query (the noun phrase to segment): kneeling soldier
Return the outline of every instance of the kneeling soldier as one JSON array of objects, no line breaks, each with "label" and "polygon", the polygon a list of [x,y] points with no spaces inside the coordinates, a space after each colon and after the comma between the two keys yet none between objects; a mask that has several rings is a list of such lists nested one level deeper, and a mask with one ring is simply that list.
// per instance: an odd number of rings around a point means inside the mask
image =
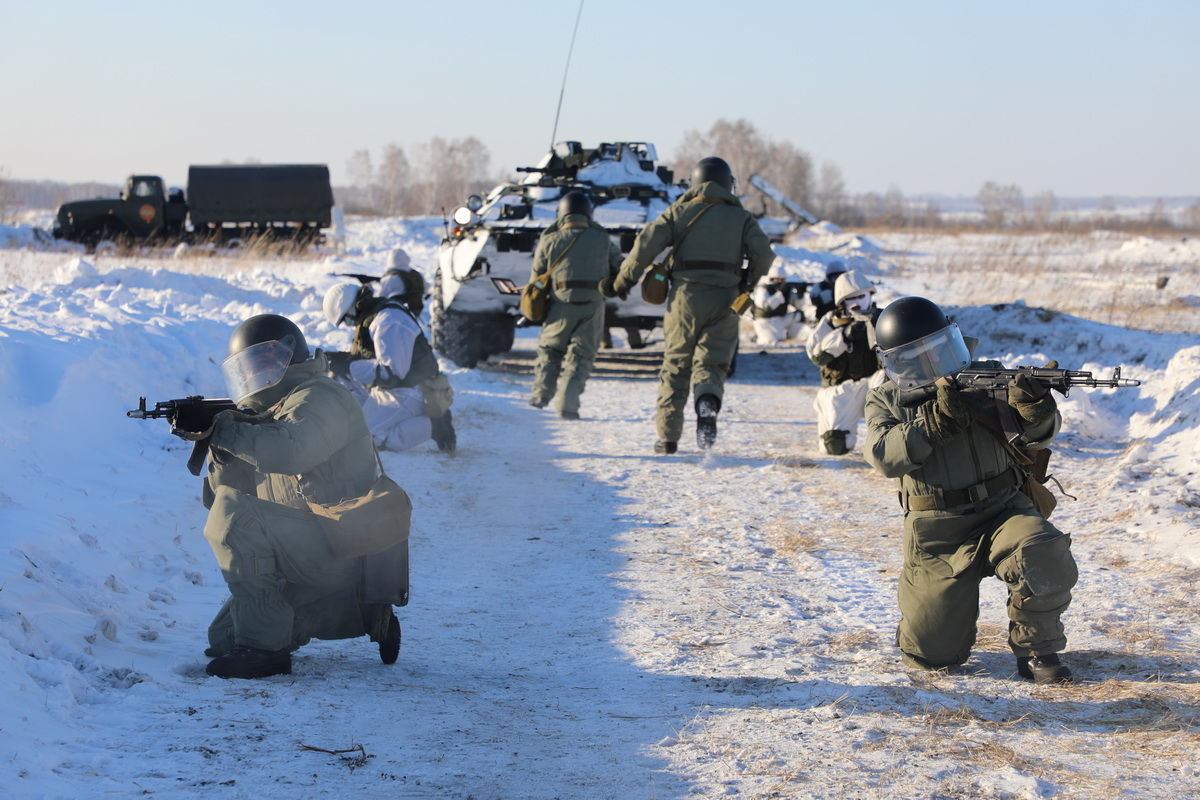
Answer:
[{"label": "kneeling soldier", "polygon": [[[1067,646],[1061,615],[1069,605],[1077,574],[1069,537],[1041,516],[1021,489],[1024,474],[1000,431],[999,414],[1015,414],[1025,448],[1045,448],[1059,430],[1060,417],[1047,387],[1022,376],[1008,385],[1006,405],[986,394],[958,390],[948,378],[971,363],[970,347],[936,304],[920,297],[905,297],[884,308],[875,324],[880,359],[889,380],[869,392],[866,407],[868,434],[866,458],[881,474],[898,479],[904,518],[904,566],[899,585],[900,623],[896,639],[905,663],[930,670],[965,663],[975,642],[980,580],[992,574],[1008,584],[1009,645],[1016,656],[1018,673],[1039,683],[1067,682],[1072,675],[1056,655]],[[900,392],[937,383],[936,396],[913,408],[901,406]]]}]

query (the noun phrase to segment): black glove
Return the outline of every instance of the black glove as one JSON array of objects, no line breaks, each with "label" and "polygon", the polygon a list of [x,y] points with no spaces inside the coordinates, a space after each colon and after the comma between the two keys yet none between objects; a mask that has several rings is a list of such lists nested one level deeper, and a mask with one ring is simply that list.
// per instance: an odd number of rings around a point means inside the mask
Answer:
[{"label": "black glove", "polygon": [[925,420],[927,437],[932,445],[938,445],[965,430],[974,419],[975,413],[973,407],[975,403],[956,387],[944,381],[938,383],[936,396],[922,405],[919,413]]},{"label": "black glove", "polygon": [[784,288],[781,284],[773,283],[768,283],[766,287],[765,287],[767,294],[772,295],[779,292]]},{"label": "black glove", "polygon": [[861,341],[865,342],[867,339],[867,331],[866,322],[862,320],[855,320],[848,325],[843,335],[847,341]]},{"label": "black glove", "polygon": [[597,287],[600,292],[604,297],[609,298],[619,297],[622,300],[627,300],[629,291],[628,288],[619,288],[616,284],[616,279],[611,276],[600,281]]},{"label": "black glove", "polygon": [[355,359],[352,353],[339,351],[326,351],[325,353],[329,369],[332,374],[339,377],[349,378],[349,365]]},{"label": "black glove", "polygon": [[[1051,394],[1048,386],[1023,374],[1019,374],[1010,381],[1007,390],[1007,401],[1028,424],[1037,426],[1051,419],[1056,411],[1056,402]],[[1050,369],[1057,368],[1057,361],[1052,361],[1044,366]]]},{"label": "black glove", "polygon": [[211,411],[185,406],[177,412],[172,421],[172,433],[182,438],[193,441],[203,438],[211,432],[214,416]]}]

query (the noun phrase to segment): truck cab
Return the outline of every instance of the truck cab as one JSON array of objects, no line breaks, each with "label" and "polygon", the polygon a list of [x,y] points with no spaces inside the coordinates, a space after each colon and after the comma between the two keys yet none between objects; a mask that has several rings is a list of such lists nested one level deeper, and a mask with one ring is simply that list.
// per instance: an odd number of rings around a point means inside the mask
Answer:
[{"label": "truck cab", "polygon": [[178,236],[182,231],[187,212],[182,190],[166,190],[161,177],[153,175],[132,175],[127,179],[118,199],[104,198],[65,203],[59,208],[53,233],[55,237],[92,245],[102,240],[114,240],[126,237],[137,240],[160,236]]}]

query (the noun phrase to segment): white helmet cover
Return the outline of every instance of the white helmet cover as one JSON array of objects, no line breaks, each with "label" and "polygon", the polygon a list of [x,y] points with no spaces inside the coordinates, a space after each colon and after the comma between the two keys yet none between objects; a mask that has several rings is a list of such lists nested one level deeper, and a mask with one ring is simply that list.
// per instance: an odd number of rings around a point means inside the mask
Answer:
[{"label": "white helmet cover", "polygon": [[340,325],[353,314],[354,308],[362,291],[362,285],[356,282],[343,282],[334,285],[327,292],[324,298],[322,306],[323,313],[328,322],[335,327]]},{"label": "white helmet cover", "polygon": [[875,290],[874,284],[857,270],[851,270],[838,276],[835,283],[834,298],[835,303],[839,305],[848,297],[865,292],[874,294]]},{"label": "white helmet cover", "polygon": [[389,269],[394,268],[408,268],[411,262],[407,252],[401,248],[395,248],[390,252],[387,266]]}]

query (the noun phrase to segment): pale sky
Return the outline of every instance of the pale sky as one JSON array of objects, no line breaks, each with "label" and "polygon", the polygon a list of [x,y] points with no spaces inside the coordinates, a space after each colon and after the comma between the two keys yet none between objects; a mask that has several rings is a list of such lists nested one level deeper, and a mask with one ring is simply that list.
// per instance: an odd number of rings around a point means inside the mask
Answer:
[{"label": "pale sky", "polygon": [[[716,118],[747,118],[771,139],[790,140],[820,162],[839,165],[849,190],[974,195],[985,180],[1018,184],[1027,196],[1049,189],[1060,195],[1200,195],[1200,47],[1200,4],[1191,0],[1136,2],[1089,0],[932,1],[585,0],[557,137],[595,143],[625,139],[653,142],[669,157],[687,129],[706,130]],[[346,182],[346,161],[355,149],[368,148],[374,157],[391,141],[409,150],[432,137],[478,137],[490,148],[494,174],[536,162],[547,148],[578,0],[391,2],[144,1],[0,0],[0,170],[10,178],[119,183],[130,172],[156,173],[183,185],[188,165],[234,160],[328,163],[338,184]]]}]

